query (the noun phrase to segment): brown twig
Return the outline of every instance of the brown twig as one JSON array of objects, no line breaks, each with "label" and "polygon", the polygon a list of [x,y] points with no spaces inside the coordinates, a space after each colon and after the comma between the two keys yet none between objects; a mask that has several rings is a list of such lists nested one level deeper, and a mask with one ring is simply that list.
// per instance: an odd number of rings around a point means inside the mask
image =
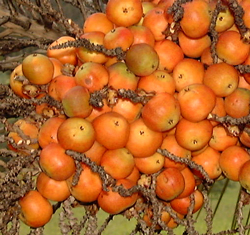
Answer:
[{"label": "brown twig", "polygon": [[183,163],[187,165],[192,169],[194,169],[200,172],[202,175],[205,181],[209,184],[213,184],[214,181],[212,180],[202,166],[197,164],[191,160],[187,158],[183,158],[176,156],[168,151],[169,150],[163,149],[157,149],[157,152],[166,157],[176,162]]}]

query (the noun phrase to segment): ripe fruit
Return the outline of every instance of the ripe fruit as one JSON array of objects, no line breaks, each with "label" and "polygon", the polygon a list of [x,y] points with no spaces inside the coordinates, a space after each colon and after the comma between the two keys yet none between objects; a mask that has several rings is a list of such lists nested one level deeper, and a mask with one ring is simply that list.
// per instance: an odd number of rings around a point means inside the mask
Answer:
[{"label": "ripe fruit", "polygon": [[[180,146],[176,140],[176,139],[175,135],[167,135],[163,140],[162,144],[160,147],[161,149],[165,149],[176,156],[183,158],[191,159],[191,151]],[[176,162],[166,157],[165,156],[164,166],[165,168],[172,167],[176,168],[180,170],[183,170],[186,166],[185,164]]]},{"label": "ripe fruit", "polygon": [[[218,116],[218,117],[222,117],[226,116],[226,113],[224,103],[224,98],[216,96],[216,102],[214,108],[211,112],[211,114],[214,114]],[[211,120],[211,124],[214,126],[218,125],[219,123],[219,122]]]},{"label": "ripe fruit", "polygon": [[[173,209],[177,212],[183,215],[185,215],[188,213],[188,209],[191,203],[191,200],[189,196],[188,197],[182,198],[177,198],[171,201],[170,204]],[[204,198],[202,193],[201,193],[198,189],[194,191],[194,199],[195,203],[194,204],[194,208],[192,212],[193,213],[197,212],[202,206],[204,201]]]},{"label": "ripe fruit", "polygon": [[89,92],[93,92],[101,89],[106,85],[108,84],[109,76],[109,74],[105,66],[102,65],[98,63],[92,62],[86,62],[79,67],[75,75],[75,80],[76,84],[87,88]]},{"label": "ripe fruit", "polygon": [[[222,4],[225,9],[225,10],[219,12],[219,13],[217,17],[215,29],[218,33],[225,31],[229,29],[233,26],[234,22],[234,18],[231,11],[230,11],[228,6],[227,5],[222,3]],[[213,1],[212,3],[212,7],[216,5],[216,1]]]},{"label": "ripe fruit", "polygon": [[49,201],[41,195],[38,191],[32,190],[28,192],[24,195],[24,196],[20,198],[18,202],[21,208],[21,213],[19,214],[19,218],[26,224],[31,227],[35,228],[43,226],[50,221],[51,218],[53,213],[53,209]]},{"label": "ripe fruit", "polygon": [[[169,222],[167,224],[168,227],[172,229],[173,229],[179,226],[179,222],[178,224],[175,219],[172,217],[171,217]],[[185,216],[179,213],[175,212],[177,216],[177,218],[182,219],[185,217]]]},{"label": "ripe fruit", "polygon": [[108,49],[113,49],[119,47],[121,47],[123,51],[127,51],[128,49],[132,44],[134,40],[134,37],[132,32],[128,28],[121,26],[113,29],[107,33],[105,34],[103,44],[104,42],[104,47]]},{"label": "ripe fruit", "polygon": [[111,0],[107,2],[106,10],[106,14],[107,18],[117,26],[122,26],[127,27],[135,24],[138,23],[143,15],[143,11],[141,1],[139,0],[128,0],[124,1],[116,0]]},{"label": "ripe fruit", "polygon": [[[192,157],[192,161],[193,161],[199,165],[201,165],[211,179],[215,179],[219,177],[220,176],[222,172],[219,162],[220,156],[220,152],[208,146],[205,150],[198,154]],[[202,178],[202,176],[198,171],[194,170],[193,169],[194,174],[201,178]]]},{"label": "ripe fruit", "polygon": [[52,143],[58,143],[57,134],[58,129],[59,127],[66,119],[58,117],[52,117],[45,121],[41,127],[40,128],[38,134],[38,141],[41,148],[43,148],[49,144]]},{"label": "ripe fruit", "polygon": [[250,6],[249,2],[245,0],[241,1],[239,1],[240,6],[242,7],[244,12],[243,17],[243,21],[247,28],[248,27],[250,26],[250,16],[249,12]]},{"label": "ripe fruit", "polygon": [[239,146],[230,146],[223,151],[222,152],[219,161],[220,166],[222,170],[222,171],[227,178],[234,181],[238,181],[239,179],[239,174],[240,170],[244,163],[250,160],[250,157],[247,151],[243,148]]},{"label": "ripe fruit", "polygon": [[156,41],[159,41],[165,39],[165,36],[164,31],[167,29],[168,25],[168,21],[166,17],[165,12],[164,10],[158,7],[154,7],[154,8],[148,11],[145,15],[142,22],[142,25],[150,29],[153,34]]},{"label": "ripe fruit", "polygon": [[249,160],[245,162],[242,166],[239,172],[239,181],[242,187],[249,191],[250,189],[250,177],[249,173],[250,167],[250,160]]},{"label": "ripe fruit", "polygon": [[129,28],[132,33],[134,37],[134,40],[132,44],[133,45],[135,44],[146,43],[153,47],[155,42],[155,39],[153,34],[149,28],[141,25],[132,25],[134,26],[130,26]]},{"label": "ripe fruit", "polygon": [[112,109],[108,104],[106,99],[104,100],[103,101],[103,106],[101,107],[93,107],[93,109],[90,115],[87,117],[85,119],[91,122],[98,116],[99,116],[104,113],[112,111]]},{"label": "ripe fruit", "polygon": [[240,134],[239,137],[240,142],[245,146],[248,147],[250,147],[250,139],[249,130],[249,126],[248,123]]},{"label": "ripe fruit", "polygon": [[153,91],[157,93],[161,93],[166,92],[173,95],[175,91],[176,87],[175,82],[173,76],[168,73],[167,71],[161,70],[155,70],[153,73],[147,76],[144,76],[140,77],[140,79],[138,83],[138,88],[141,89],[145,90],[147,92],[151,92]]},{"label": "ripe fruit", "polygon": [[[147,226],[151,227],[152,226],[152,222],[153,212],[151,206],[148,208],[147,208],[143,216],[143,220],[146,222]],[[163,222],[167,225],[169,222],[171,218],[170,214],[165,210],[164,209],[161,211],[161,215],[160,218],[161,222]],[[160,225],[158,223],[155,228],[155,230],[161,231],[160,230],[162,229]]]},{"label": "ripe fruit", "polygon": [[215,105],[216,100],[216,96],[212,90],[212,89],[207,86],[203,84],[192,84],[184,88],[178,93],[177,98],[180,106],[181,114],[184,118],[190,121],[194,122],[198,122],[204,120],[213,109]]},{"label": "ripe fruit", "polygon": [[134,157],[146,157],[150,156],[156,152],[157,148],[159,148],[162,142],[163,137],[161,132],[154,131],[149,128],[144,122],[142,118],[139,118],[130,124],[130,130],[128,139],[125,147],[132,153]]},{"label": "ripe fruit", "polygon": [[144,158],[134,158],[135,164],[137,168],[138,168],[141,173],[148,174],[152,174],[157,172],[163,168],[164,164],[164,156],[156,152],[152,155]]},{"label": "ripe fruit", "polygon": [[204,78],[203,79],[203,83],[209,87],[214,91],[215,95],[221,97],[225,97],[230,94],[237,88],[239,80],[239,76],[238,72],[233,66],[223,62],[220,63],[214,64],[213,64],[209,66],[205,72]]},{"label": "ripe fruit", "polygon": [[197,0],[190,2],[185,2],[187,3],[183,4],[184,12],[183,17],[180,22],[180,25],[184,33],[188,36],[192,38],[199,38],[207,34],[208,32],[211,20],[210,8],[208,2],[204,0]]},{"label": "ripe fruit", "polygon": [[153,47],[148,44],[144,43],[139,43],[141,44],[136,44],[131,46],[129,50],[127,51],[125,59],[125,62],[127,66],[135,75],[140,76],[145,76],[149,75],[155,71],[158,67],[159,63],[159,57],[157,53]]},{"label": "ripe fruit", "polygon": [[207,66],[211,65],[213,64],[213,60],[211,52],[211,46],[210,46],[206,48],[205,48],[202,53],[200,59],[203,64]]},{"label": "ripe fruit", "polygon": [[56,100],[61,101],[68,90],[69,90],[77,85],[74,77],[72,77],[64,75],[58,75],[57,77],[53,78],[49,85],[48,92],[49,95]]},{"label": "ripe fruit", "polygon": [[176,127],[176,131],[175,133],[178,144],[182,146],[182,147],[192,151],[200,150],[207,145],[212,135],[213,126],[212,125],[207,119],[197,122],[192,122],[182,118],[179,122]]},{"label": "ripe fruit", "polygon": [[22,64],[19,64],[11,73],[9,83],[10,81],[10,86],[12,91],[17,95],[24,98],[28,98],[28,96],[23,93],[23,82],[17,80],[18,76],[23,76],[22,68]]},{"label": "ripe fruit", "polygon": [[120,114],[125,118],[126,118],[129,123],[133,122],[134,121],[140,117],[141,111],[141,110],[143,106],[141,103],[134,103],[128,99],[124,99],[118,98],[117,102],[113,108],[112,107],[112,111],[116,112]]},{"label": "ripe fruit", "polygon": [[219,37],[216,46],[216,51],[219,58],[225,62],[231,65],[238,65],[244,62],[247,58],[249,54],[249,45],[243,42],[241,38],[240,33],[235,31],[228,30],[223,32],[219,35]]},{"label": "ripe fruit", "polygon": [[112,30],[114,28],[114,24],[108,19],[105,13],[100,12],[96,12],[87,17],[85,21],[84,22],[83,29],[84,33],[90,32],[97,31],[103,32],[105,34]]},{"label": "ripe fruit", "polygon": [[[13,126],[13,130],[9,132],[8,137],[12,138],[15,144],[21,148],[34,149],[38,149],[39,147],[38,143],[34,142],[33,144],[32,141],[36,140],[38,136],[38,132],[39,130],[35,123],[34,122],[27,119],[25,119],[21,118],[21,119],[16,120]],[[15,150],[15,147],[10,143],[9,142],[9,147],[14,150]],[[22,144],[24,144],[23,148],[22,145]]]},{"label": "ripe fruit", "polygon": [[88,121],[86,119],[75,117],[71,118],[69,118],[62,123],[58,129],[57,137],[59,143],[64,149],[69,150],[73,150],[79,152],[84,152],[90,149],[93,144],[95,140],[95,131],[92,124]]},{"label": "ripe fruit", "polygon": [[[248,73],[244,73],[240,75],[242,75],[243,75],[244,79],[247,83],[249,86],[250,82],[250,74]],[[243,65],[250,65],[250,57],[249,55],[245,61],[244,61]],[[241,78],[242,76],[239,77]]]},{"label": "ripe fruit", "polygon": [[[108,58],[107,56],[100,52],[94,52],[89,50],[84,47],[78,47],[80,48],[76,48],[76,53],[78,58],[82,63],[87,62],[94,62],[102,64],[106,62],[107,62]],[[102,32],[98,31],[95,31],[91,32],[87,32],[80,36],[80,38],[84,38],[89,40],[89,42],[94,44],[95,45],[103,45],[104,38],[105,34]]]},{"label": "ripe fruit", "polygon": [[160,173],[157,177],[156,182],[156,195],[160,198],[166,201],[168,201],[172,200],[178,196],[182,193],[185,187],[185,183],[184,178],[181,172],[176,168],[166,168],[165,170]]},{"label": "ripe fruit", "polygon": [[142,1],[143,15],[139,22],[135,25],[137,25],[141,26],[143,22],[144,18],[147,13],[148,12],[155,7],[156,7],[157,3],[156,3],[152,1]]},{"label": "ripe fruit", "polygon": [[98,165],[100,165],[101,160],[102,156],[107,149],[102,145],[98,142],[96,140],[93,145],[92,145],[90,149],[85,152],[84,151],[85,156],[91,159],[91,161],[95,162]]},{"label": "ripe fruit", "polygon": [[78,200],[85,203],[89,203],[95,201],[98,197],[102,189],[102,181],[98,173],[94,172],[90,169],[90,167],[83,163],[80,163],[82,168],[82,170],[77,184],[75,186],[73,183],[73,176],[68,179],[67,182],[69,188],[72,195]]},{"label": "ripe fruit", "polygon": [[185,186],[184,189],[181,194],[178,195],[177,198],[182,198],[190,196],[195,190],[196,185],[196,181],[193,173],[188,167],[185,167],[185,168],[181,170],[181,172],[183,176],[185,182]]},{"label": "ripe fruit", "polygon": [[157,41],[155,44],[154,48],[157,53],[159,57],[159,65],[158,69],[161,70],[165,70],[169,73],[171,73],[176,65],[184,58],[184,55],[182,49],[176,44],[172,41],[168,39],[163,39],[165,40]]},{"label": "ripe fruit", "polygon": [[235,136],[230,135],[227,130],[226,130],[224,126],[220,125],[218,125],[213,128],[213,133],[211,138],[209,142],[209,146],[218,151],[222,151],[226,149],[227,147],[236,145],[238,141],[238,138]]},{"label": "ripe fruit", "polygon": [[40,166],[45,173],[51,178],[55,180],[65,180],[69,178],[75,171],[75,163],[73,158],[65,153],[65,149],[60,146],[59,144],[55,143],[51,143],[42,149],[42,150],[40,154],[39,162]]},{"label": "ripe fruit", "polygon": [[197,60],[190,58],[185,58],[179,62],[174,68],[173,71],[173,75],[172,75],[175,82],[175,88],[178,92],[187,86],[192,84],[199,83],[203,83],[203,79],[205,71],[203,63],[202,63]]},{"label": "ripe fruit", "polygon": [[69,67],[70,67],[69,65],[65,66],[67,65],[63,65],[61,61],[55,58],[49,57],[50,61],[53,63],[54,69],[53,78],[55,78],[57,76],[62,75],[63,72],[62,72],[64,68],[68,66]]},{"label": "ripe fruit", "polygon": [[179,44],[185,56],[193,58],[198,58],[202,55],[203,51],[211,45],[211,40],[209,36],[207,34],[201,37],[197,38],[187,37],[189,36],[185,35],[181,30],[178,34]]},{"label": "ripe fruit", "polygon": [[128,68],[125,62],[116,62],[108,67],[107,69],[109,74],[108,85],[109,86],[110,86],[114,89],[128,89],[135,90],[137,86],[139,78],[131,71]]},{"label": "ripe fruit", "polygon": [[110,174],[113,178],[118,179],[120,179],[128,177],[132,172],[135,165],[135,162],[132,154],[125,148],[117,148],[119,149],[108,150],[103,154],[101,160],[100,164],[108,174]]},{"label": "ripe fruit", "polygon": [[75,41],[75,38],[68,36],[63,36],[59,38],[50,45],[47,50],[47,56],[51,58],[55,58],[57,59],[63,64],[70,63],[68,64],[76,65],[77,63],[77,61],[76,48],[72,47],[57,49],[49,49],[52,47],[70,41]]},{"label": "ripe fruit", "polygon": [[137,167],[135,165],[133,169],[133,170],[130,175],[125,178],[126,179],[127,179],[135,183],[136,185],[141,175]]},{"label": "ripe fruit", "polygon": [[105,113],[95,118],[92,122],[92,124],[95,130],[96,136],[96,140],[101,144],[108,149],[114,149],[126,147],[125,146],[128,140],[130,131],[130,127],[128,122],[122,115],[115,112],[110,111],[110,112]]},{"label": "ripe fruit", "polygon": [[[103,190],[101,192],[98,198],[98,204],[101,208],[101,209],[110,214],[117,214],[132,206],[136,202],[138,195],[138,193],[134,193],[130,196],[125,197],[121,196],[118,192],[113,191],[111,187],[108,187],[109,191],[107,192]],[[120,179],[116,181],[116,186],[122,185],[123,187],[127,189],[131,188],[136,185],[135,184],[135,183],[127,179]]]},{"label": "ripe fruit", "polygon": [[179,121],[180,117],[180,108],[179,103],[175,98],[174,96],[166,92],[162,93],[160,93],[155,95],[154,97],[150,99],[146,105],[142,108],[142,118],[145,124],[152,130],[161,132],[169,130],[176,126]]},{"label": "ripe fruit", "polygon": [[236,118],[238,118],[243,117],[248,115],[250,111],[249,102],[250,104],[250,90],[243,88],[237,88],[229,95],[225,98],[225,102],[224,104],[226,113],[230,116]]},{"label": "ripe fruit", "polygon": [[70,195],[70,193],[66,180],[62,180],[62,181],[55,180],[46,175],[44,172],[40,172],[37,178],[36,185],[37,189],[42,195],[43,196],[49,200],[58,201],[63,201],[67,199]]},{"label": "ripe fruit", "polygon": [[52,80],[54,72],[54,68],[53,64],[48,57],[42,54],[31,54],[24,58],[24,59],[22,63],[22,69],[24,76],[28,79],[30,83],[38,85],[42,85],[47,84]]},{"label": "ripe fruit", "polygon": [[91,113],[93,108],[93,106],[89,104],[90,94],[87,88],[79,85],[71,88],[66,92],[62,99],[62,103],[65,114],[69,117],[75,117],[84,118],[88,117]]}]

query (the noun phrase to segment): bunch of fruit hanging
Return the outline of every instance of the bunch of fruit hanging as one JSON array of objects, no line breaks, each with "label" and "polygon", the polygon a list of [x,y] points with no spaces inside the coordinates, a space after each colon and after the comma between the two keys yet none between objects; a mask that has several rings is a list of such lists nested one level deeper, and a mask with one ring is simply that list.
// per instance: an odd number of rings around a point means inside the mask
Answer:
[{"label": "bunch of fruit hanging", "polygon": [[67,36],[60,37],[49,46],[46,54],[31,54],[24,58],[21,64],[15,68],[10,77],[10,86],[14,95],[33,104],[26,110],[27,117],[20,118],[12,124],[8,124],[8,146],[10,150],[20,154],[19,161],[27,165],[32,164],[35,170],[31,174],[23,173],[26,177],[25,183],[20,186],[22,195],[18,198],[19,218],[29,226],[35,228],[43,226],[50,221],[56,206],[71,198],[76,205],[90,205],[94,214],[100,209],[111,215],[122,214],[128,218],[136,218],[144,229],[169,231],[180,225],[188,227],[187,218],[202,208],[207,196],[202,189],[225,177],[233,181],[238,181],[246,192],[250,189],[250,156],[248,150],[250,146],[249,121],[250,83],[249,67],[250,61],[250,47],[248,43],[250,20],[250,4],[247,0],[235,1],[218,1],[196,0],[185,2],[169,0],[142,1],[138,0],[108,0],[105,13],[98,12],[91,15],[85,20],[82,33],[78,38]]}]

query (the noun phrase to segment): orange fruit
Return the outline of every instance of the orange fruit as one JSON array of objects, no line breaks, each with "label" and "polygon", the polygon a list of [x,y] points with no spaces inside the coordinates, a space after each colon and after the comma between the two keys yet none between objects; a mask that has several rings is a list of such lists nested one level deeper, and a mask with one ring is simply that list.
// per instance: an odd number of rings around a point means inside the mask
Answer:
[{"label": "orange fruit", "polygon": [[[118,192],[113,191],[111,187],[108,187],[109,191],[107,192],[103,190],[101,192],[98,198],[98,204],[102,210],[110,214],[116,214],[120,213],[125,210],[134,205],[138,197],[138,193],[134,193],[130,196],[125,197],[121,196]],[[116,186],[122,185],[123,187],[127,189],[131,188],[136,185],[135,184],[134,182],[128,179],[120,179],[116,181]]]},{"label": "orange fruit", "polygon": [[234,181],[238,181],[239,179],[239,174],[240,170],[244,163],[250,160],[250,157],[248,152],[242,147],[234,145],[235,146],[230,146],[223,150],[220,156],[219,163],[223,173],[227,178]]},{"label": "orange fruit", "polygon": [[175,134],[178,144],[182,146],[182,147],[192,151],[196,151],[201,149],[207,145],[212,136],[213,127],[209,120],[205,120],[207,119],[197,122],[192,122],[182,118],[177,125]]},{"label": "orange fruit", "polygon": [[129,138],[130,130],[130,126],[128,122],[121,114],[111,111],[110,112],[104,113],[96,117],[92,122],[92,124],[94,128],[96,134],[95,135],[96,140],[106,148],[109,149],[113,149],[122,148],[126,145]]},{"label": "orange fruit", "polygon": [[[162,142],[163,137],[161,132],[154,131],[147,127],[142,118],[139,118],[130,124],[130,130],[128,140],[125,147],[135,156],[133,157],[146,157],[150,156],[156,152],[157,148],[159,148]],[[117,139],[118,135],[116,135]],[[146,148],[144,147],[147,146]]]}]

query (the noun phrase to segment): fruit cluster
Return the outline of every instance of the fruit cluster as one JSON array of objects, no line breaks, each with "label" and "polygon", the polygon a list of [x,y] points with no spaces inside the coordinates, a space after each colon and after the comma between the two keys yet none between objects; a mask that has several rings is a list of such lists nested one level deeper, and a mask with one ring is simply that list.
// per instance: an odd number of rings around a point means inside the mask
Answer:
[{"label": "fruit cluster", "polygon": [[[30,227],[41,227],[49,221],[53,213],[50,201],[64,201],[71,195],[81,203],[95,203],[107,213],[118,214],[133,206],[138,213],[143,212],[143,218],[149,227],[155,212],[143,194],[143,188],[150,188],[154,182],[155,198],[164,205],[161,214],[161,224],[155,227],[161,230],[165,226],[172,228],[178,226],[171,213],[182,219],[188,213],[189,207],[193,202],[193,214],[202,207],[204,198],[197,186],[204,181],[215,180],[225,177],[234,181],[239,181],[245,189],[250,189],[250,156],[246,149],[250,146],[249,126],[239,129],[236,121],[246,119],[249,114],[250,90],[250,73],[238,72],[237,66],[250,64],[250,45],[244,42],[229,5],[221,2],[224,10],[215,15],[216,1],[194,0],[181,5],[184,11],[182,18],[177,22],[171,11],[176,6],[173,0],[156,0],[152,1],[130,0],[123,1],[109,0],[105,13],[95,13],[89,16],[84,23],[83,32],[79,39],[64,35],[50,45],[46,55],[34,54],[27,56],[11,74],[10,85],[15,94],[25,99],[51,97],[61,105],[61,109],[47,103],[36,105],[36,112],[46,119],[41,125],[30,119],[18,119],[8,137],[13,140],[9,144],[10,149],[17,151],[40,149],[39,163],[41,170],[36,180],[36,189],[30,191],[19,200],[22,212],[20,218]],[[247,12],[250,8],[250,2],[242,0],[238,4]],[[125,196],[116,188],[122,185],[122,189],[137,189]],[[250,14],[245,14],[243,18],[246,28],[250,23]],[[104,185],[102,169],[112,183]],[[82,48],[81,43],[86,39],[91,45]],[[76,164],[75,154],[85,160]],[[211,31],[218,37],[214,45]],[[35,216],[42,211],[42,218],[38,221]],[[94,106],[93,97],[99,97]],[[236,124],[231,125],[230,121],[234,120]],[[118,56],[121,49],[123,57]]]}]

